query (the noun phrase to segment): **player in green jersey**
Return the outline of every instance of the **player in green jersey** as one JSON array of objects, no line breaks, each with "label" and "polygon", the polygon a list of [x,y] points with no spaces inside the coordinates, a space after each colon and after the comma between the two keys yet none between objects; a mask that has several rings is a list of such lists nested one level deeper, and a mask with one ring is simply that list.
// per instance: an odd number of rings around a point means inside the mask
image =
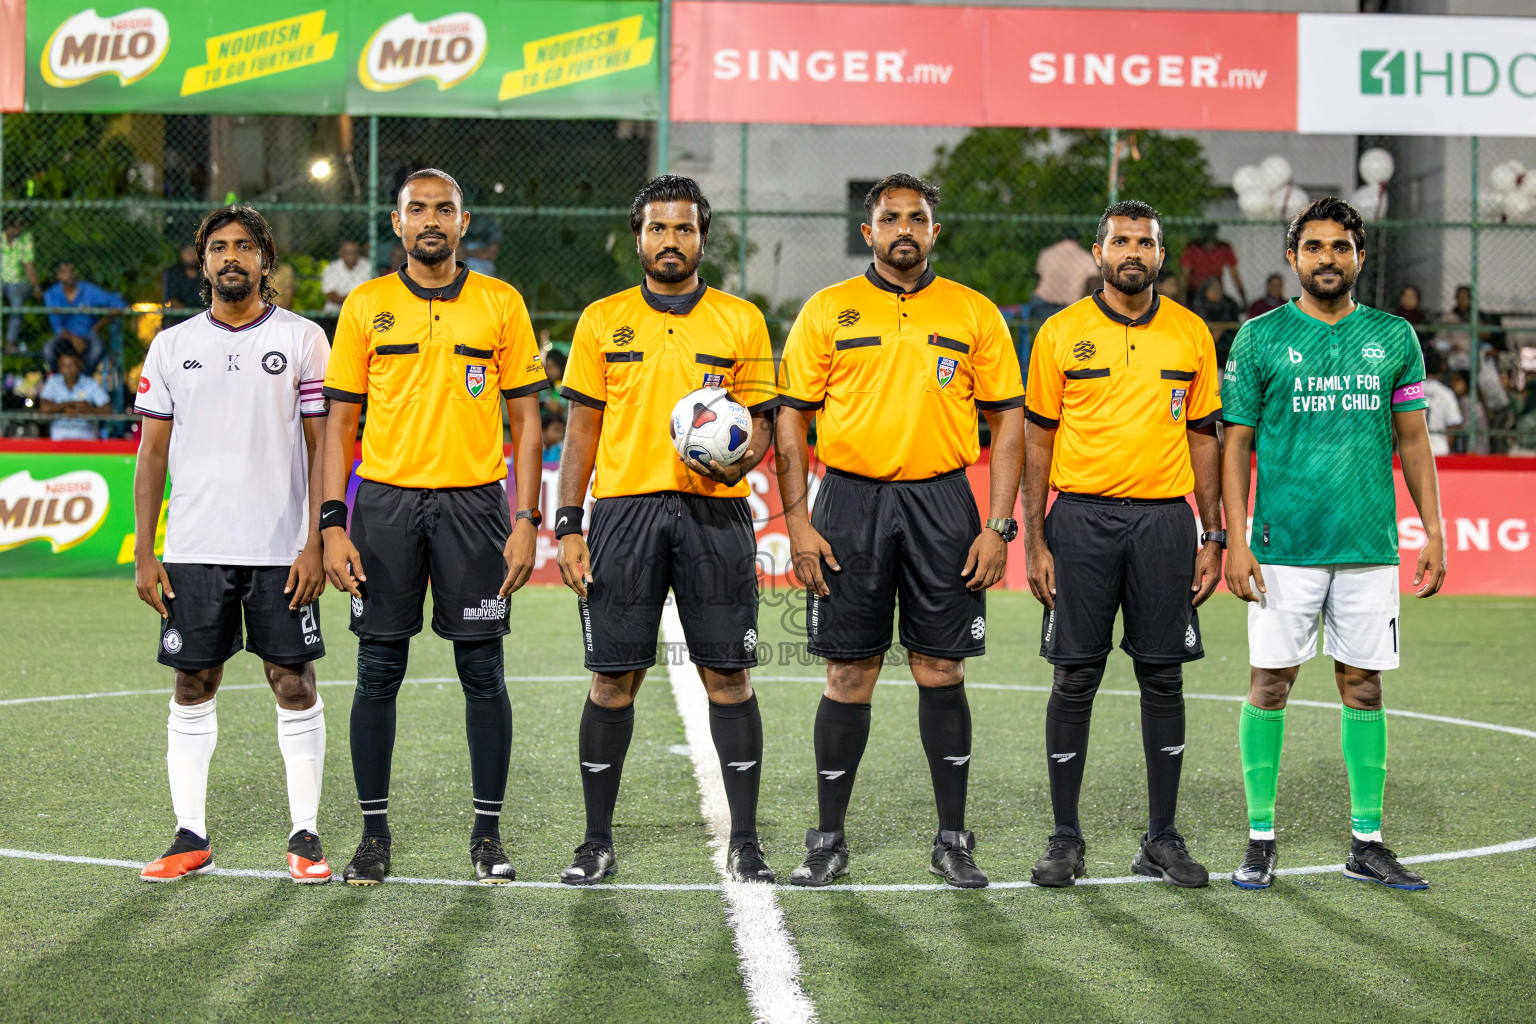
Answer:
[{"label": "player in green jersey", "polygon": [[1342,745],[1350,792],[1353,839],[1343,873],[1350,878],[1406,889],[1425,889],[1429,883],[1400,864],[1381,838],[1387,733],[1382,704],[1382,671],[1399,667],[1398,549],[1392,443],[1395,430],[1406,486],[1419,512],[1427,540],[1412,581],[1418,598],[1432,597],[1444,581],[1446,558],[1436,470],[1426,423],[1422,351],[1407,321],[1357,303],[1351,294],[1365,254],[1365,233],[1359,212],[1331,196],[1313,203],[1289,225],[1287,257],[1303,288],[1300,298],[1243,324],[1233,344],[1222,387],[1224,414],[1223,494],[1226,522],[1242,523],[1248,507],[1251,453],[1257,452],[1258,477],[1251,537],[1232,531],[1225,576],[1228,588],[1249,604],[1250,688],[1238,725],[1250,825],[1249,848],[1232,881],[1242,889],[1264,889],[1272,883],[1277,863],[1274,813],[1287,698],[1302,663],[1314,657],[1320,616],[1342,706]]}]

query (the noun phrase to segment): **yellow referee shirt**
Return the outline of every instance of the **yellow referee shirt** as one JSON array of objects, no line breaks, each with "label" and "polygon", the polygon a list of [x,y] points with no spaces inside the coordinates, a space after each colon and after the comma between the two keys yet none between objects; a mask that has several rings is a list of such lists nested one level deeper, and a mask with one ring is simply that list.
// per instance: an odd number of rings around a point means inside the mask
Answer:
[{"label": "yellow referee shirt", "polygon": [[910,293],[880,277],[872,265],[865,274],[820,291],[805,304],[788,337],[778,371],[782,405],[817,413],[817,455],[826,466],[846,472],[884,480],[921,480],[969,466],[980,456],[977,410],[1004,410],[1024,405],[1024,388],[1011,335],[998,308],[980,293],[927,271]]},{"label": "yellow referee shirt", "polygon": [[679,459],[670,439],[670,419],[675,404],[689,392],[708,386],[724,388],[753,413],[763,413],[777,406],[772,354],[764,318],[754,304],[701,284],[693,294],[678,297],[654,295],[644,283],[591,304],[585,309],[575,330],[561,392],[565,399],[604,411],[592,492],[598,498],[679,490],[711,497],[742,497],[750,492],[745,479],[730,487],[691,472]]},{"label": "yellow referee shirt", "polygon": [[460,263],[457,278],[441,289],[425,289],[400,271],[362,284],[347,295],[340,313],[323,392],[334,401],[368,402],[360,477],[400,487],[432,489],[479,486],[507,476],[502,437],[502,399],[528,395],[549,386],[524,302],[516,290],[501,281],[471,272]]},{"label": "yellow referee shirt", "polygon": [[1156,294],[1147,313],[1133,321],[1109,308],[1098,291],[1049,318],[1036,336],[1030,360],[1026,417],[1041,427],[1056,430],[1050,485],[1059,491],[1122,498],[1156,499],[1183,496],[1195,487],[1185,430],[1210,425],[1220,419],[1219,374],[1212,336],[1202,320],[1182,306]]}]

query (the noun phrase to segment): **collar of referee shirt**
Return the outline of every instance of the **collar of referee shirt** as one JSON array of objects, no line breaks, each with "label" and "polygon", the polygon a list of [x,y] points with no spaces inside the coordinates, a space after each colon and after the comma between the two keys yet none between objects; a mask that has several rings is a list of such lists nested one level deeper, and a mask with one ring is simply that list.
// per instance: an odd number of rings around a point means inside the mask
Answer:
[{"label": "collar of referee shirt", "polygon": [[1092,293],[1093,300],[1102,314],[1115,323],[1126,326],[1142,327],[1151,323],[1158,313],[1160,305],[1160,296],[1154,289],[1152,302],[1149,308],[1141,317],[1134,319],[1128,318],[1111,308],[1104,299],[1104,290],[1100,288]]},{"label": "collar of referee shirt", "polygon": [[456,260],[457,274],[449,285],[436,289],[426,288],[412,279],[407,272],[408,264],[402,264],[397,273],[405,287],[417,298],[428,301],[435,300],[451,301],[457,299],[467,279],[468,269],[464,262]]},{"label": "collar of referee shirt", "polygon": [[865,272],[865,277],[876,287],[884,291],[900,294],[915,294],[930,285],[936,278],[936,273],[930,264],[918,281],[913,289],[906,291],[881,276],[877,271],[873,261]]},{"label": "collar of referee shirt", "polygon": [[679,316],[685,316],[692,312],[705,293],[707,286],[701,277],[697,290],[677,296],[658,295],[649,288],[648,279],[642,279],[641,292],[646,303],[657,312],[668,313]]}]

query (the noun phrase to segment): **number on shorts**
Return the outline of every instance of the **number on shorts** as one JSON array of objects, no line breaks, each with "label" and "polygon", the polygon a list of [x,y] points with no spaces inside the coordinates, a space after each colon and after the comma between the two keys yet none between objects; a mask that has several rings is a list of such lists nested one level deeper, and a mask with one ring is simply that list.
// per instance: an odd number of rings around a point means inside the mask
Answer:
[{"label": "number on shorts", "polygon": [[306,605],[300,608],[301,613],[300,617],[301,631],[307,634],[318,631],[315,619],[314,610],[311,605]]},{"label": "number on shorts", "polygon": [[1394,616],[1389,622],[1389,627],[1392,633],[1393,652],[1398,654],[1398,643],[1396,618]]}]

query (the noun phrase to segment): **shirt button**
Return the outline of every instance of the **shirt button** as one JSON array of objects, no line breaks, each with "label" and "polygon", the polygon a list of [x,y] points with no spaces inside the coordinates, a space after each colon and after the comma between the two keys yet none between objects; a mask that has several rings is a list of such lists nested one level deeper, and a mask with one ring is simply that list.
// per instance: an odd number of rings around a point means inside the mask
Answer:
[{"label": "shirt button", "polygon": [[439,320],[441,319],[440,315],[434,315],[434,320]]},{"label": "shirt button", "polygon": [[669,327],[668,332],[670,334],[674,333],[673,329],[670,329]]}]

